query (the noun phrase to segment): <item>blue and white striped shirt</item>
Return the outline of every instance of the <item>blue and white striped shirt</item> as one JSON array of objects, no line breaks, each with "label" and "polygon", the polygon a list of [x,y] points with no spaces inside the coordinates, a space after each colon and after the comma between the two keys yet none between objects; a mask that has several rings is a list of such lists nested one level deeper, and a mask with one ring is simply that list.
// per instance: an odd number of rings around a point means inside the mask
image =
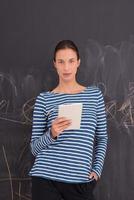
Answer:
[{"label": "blue and white striped shirt", "polygon": [[[88,86],[83,91],[73,94],[48,92],[43,92],[38,95],[35,102],[33,116],[32,135],[30,144],[32,153],[35,157],[34,165],[33,166],[29,173],[30,176],[36,176],[59,181],[66,182],[74,183],[87,182],[92,181],[88,178],[91,171],[95,171],[100,178],[103,166],[107,147],[107,128],[105,107],[104,100],[101,90],[95,86]],[[55,139],[51,138],[50,130],[52,122],[58,115],[58,106],[61,104],[67,104],[71,103],[83,103],[80,129],[75,129],[65,130]]]}]

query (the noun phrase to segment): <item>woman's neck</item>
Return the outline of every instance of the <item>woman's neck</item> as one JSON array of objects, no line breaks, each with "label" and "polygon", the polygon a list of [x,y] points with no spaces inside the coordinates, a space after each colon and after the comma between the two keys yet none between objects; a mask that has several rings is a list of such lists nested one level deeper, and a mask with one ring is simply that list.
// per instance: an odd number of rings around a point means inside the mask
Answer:
[{"label": "woman's neck", "polygon": [[85,87],[76,82],[72,82],[74,83],[59,83],[57,87],[55,88],[57,92],[63,92],[68,93],[77,92],[78,90],[78,92],[84,88]]}]

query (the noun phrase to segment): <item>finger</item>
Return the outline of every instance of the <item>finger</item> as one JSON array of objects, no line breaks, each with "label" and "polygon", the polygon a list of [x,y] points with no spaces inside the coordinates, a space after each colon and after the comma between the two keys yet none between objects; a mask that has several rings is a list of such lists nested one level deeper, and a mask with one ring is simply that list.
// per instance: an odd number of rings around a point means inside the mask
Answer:
[{"label": "finger", "polygon": [[92,174],[88,177],[91,179],[94,177]]},{"label": "finger", "polygon": [[62,128],[58,129],[59,131],[57,132],[61,133],[65,130]]},{"label": "finger", "polygon": [[71,125],[70,124],[66,124],[68,125],[65,125],[59,128],[59,131],[62,132],[67,128]]},{"label": "finger", "polygon": [[68,120],[70,120],[64,117],[59,117],[55,119],[54,122],[55,123],[60,123]]},{"label": "finger", "polygon": [[71,120],[66,118],[62,119],[61,119],[56,122],[61,125],[63,124],[66,124],[70,122],[71,122]]},{"label": "finger", "polygon": [[56,117],[57,121],[64,121],[68,119],[65,117],[57,117],[57,119]]},{"label": "finger", "polygon": [[94,172],[91,172],[90,176],[88,177],[92,179],[93,177],[94,179]]},{"label": "finger", "polygon": [[89,177],[91,179],[95,179],[97,182],[98,178],[98,175],[97,177],[96,173],[92,172]]},{"label": "finger", "polygon": [[99,179],[95,177],[93,178],[97,181]]},{"label": "finger", "polygon": [[58,123],[58,127],[61,128],[63,128],[70,125],[71,124],[71,120],[68,120],[61,123]]}]

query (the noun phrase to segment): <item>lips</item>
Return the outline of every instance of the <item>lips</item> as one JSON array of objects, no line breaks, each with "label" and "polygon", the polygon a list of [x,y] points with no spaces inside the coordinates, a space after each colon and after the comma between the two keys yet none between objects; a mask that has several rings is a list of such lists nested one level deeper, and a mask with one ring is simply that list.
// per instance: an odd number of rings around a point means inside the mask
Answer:
[{"label": "lips", "polygon": [[72,74],[70,73],[64,73],[63,75],[67,76]]}]

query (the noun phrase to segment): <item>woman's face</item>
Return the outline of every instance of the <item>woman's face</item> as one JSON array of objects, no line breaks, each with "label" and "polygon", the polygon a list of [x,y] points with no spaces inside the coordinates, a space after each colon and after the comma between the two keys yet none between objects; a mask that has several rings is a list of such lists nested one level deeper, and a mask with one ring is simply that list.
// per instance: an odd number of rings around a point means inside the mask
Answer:
[{"label": "woman's face", "polygon": [[75,51],[71,49],[67,48],[68,49],[62,49],[57,51],[54,63],[54,65],[57,71],[60,81],[71,81],[75,80],[75,76],[77,71],[78,66],[79,68],[80,62],[80,58],[78,61],[77,56],[77,55]]}]

